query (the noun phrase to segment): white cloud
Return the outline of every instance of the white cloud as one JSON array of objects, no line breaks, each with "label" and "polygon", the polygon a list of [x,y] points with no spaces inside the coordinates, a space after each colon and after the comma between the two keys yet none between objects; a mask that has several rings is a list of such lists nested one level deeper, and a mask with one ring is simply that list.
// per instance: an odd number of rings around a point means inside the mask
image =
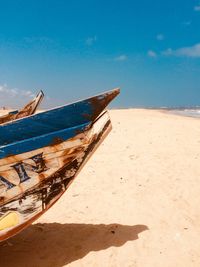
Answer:
[{"label": "white cloud", "polygon": [[164,38],[165,38],[163,34],[158,34],[156,37],[157,40],[160,41],[164,40]]},{"label": "white cloud", "polygon": [[15,88],[10,88],[6,85],[8,84],[2,84],[4,85],[0,85],[0,94],[6,94],[8,96],[13,98],[17,96],[24,97],[33,97],[35,96],[34,93],[29,90],[22,90]]},{"label": "white cloud", "polygon": [[124,54],[122,55],[121,55],[117,57],[114,58],[114,61],[126,61],[128,58],[128,56]]},{"label": "white cloud", "polygon": [[85,42],[86,45],[88,46],[92,46],[97,40],[97,36],[92,36],[94,37],[88,37]]},{"label": "white cloud", "polygon": [[194,8],[195,11],[200,11],[200,3],[198,6],[197,4]]},{"label": "white cloud", "polygon": [[147,53],[149,57],[153,57],[153,58],[157,57],[157,53],[152,50],[149,50]]},{"label": "white cloud", "polygon": [[174,54],[174,51],[170,48],[167,49],[161,52],[162,55],[169,56]]},{"label": "white cloud", "polygon": [[170,48],[169,48],[161,53],[164,55],[167,56],[173,56],[184,57],[199,58],[200,56],[200,43],[199,43],[189,47],[184,47],[174,50],[173,50]]}]

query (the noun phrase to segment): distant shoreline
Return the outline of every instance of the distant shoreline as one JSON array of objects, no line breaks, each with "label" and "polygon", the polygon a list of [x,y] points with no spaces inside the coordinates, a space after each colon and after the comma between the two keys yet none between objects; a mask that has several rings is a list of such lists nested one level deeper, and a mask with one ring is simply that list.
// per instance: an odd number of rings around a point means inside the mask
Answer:
[{"label": "distant shoreline", "polygon": [[[177,107],[173,108],[169,107],[132,107],[128,107],[126,108],[109,108],[109,110],[156,110],[165,112],[171,114],[187,117],[200,118],[200,107]],[[2,116],[16,109],[12,109],[10,108],[6,109],[0,108],[0,116]],[[42,109],[43,110],[39,110],[35,113],[39,113],[46,110]]]}]

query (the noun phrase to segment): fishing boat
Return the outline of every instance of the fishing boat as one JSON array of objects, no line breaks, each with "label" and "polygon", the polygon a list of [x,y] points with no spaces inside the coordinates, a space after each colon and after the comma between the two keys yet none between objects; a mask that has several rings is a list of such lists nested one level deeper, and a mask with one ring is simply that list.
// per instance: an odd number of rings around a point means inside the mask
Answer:
[{"label": "fishing boat", "polygon": [[17,119],[25,117],[31,115],[35,113],[39,105],[43,99],[44,98],[44,94],[43,91],[40,91],[35,98],[31,101],[25,106],[20,110],[18,110],[12,111],[5,115],[0,117],[0,124],[6,123]]},{"label": "fishing boat", "polygon": [[119,89],[115,89],[96,96],[64,106],[53,109],[0,125],[0,227],[0,242],[14,235],[29,225],[51,207],[61,196],[67,189],[87,161],[111,130],[111,122],[108,113],[105,109],[108,104],[119,94]]}]

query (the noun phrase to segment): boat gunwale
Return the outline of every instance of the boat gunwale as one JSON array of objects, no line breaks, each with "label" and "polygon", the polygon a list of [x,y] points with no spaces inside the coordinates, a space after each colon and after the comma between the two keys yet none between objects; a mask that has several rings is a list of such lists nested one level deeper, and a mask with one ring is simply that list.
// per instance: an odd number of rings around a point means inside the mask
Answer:
[{"label": "boat gunwale", "polygon": [[[24,119],[25,118],[33,116],[38,114],[39,113],[35,113],[38,107],[41,103],[44,97],[45,96],[43,91],[41,89],[34,98],[33,100],[28,103],[21,109],[17,109],[12,111],[12,110],[8,113],[0,117],[1,119],[1,117],[5,117],[11,115],[12,113],[14,114],[12,115],[17,115],[25,108],[31,103],[33,103],[35,99],[36,100],[41,94],[41,98],[40,96],[38,103],[37,101],[37,104],[34,109],[33,108],[32,114],[28,115],[24,117],[21,117],[14,119],[9,120],[2,123],[0,123],[0,127],[6,125],[7,125],[13,122]],[[17,112],[15,113],[12,112]]]},{"label": "boat gunwale", "polygon": [[0,124],[0,128],[5,125],[7,125],[12,124],[21,120],[25,120],[32,117],[39,116],[37,115],[47,113],[49,112],[64,108],[64,107],[79,103],[80,102],[86,101],[98,97],[108,94],[109,94],[116,91],[117,92],[116,97],[120,92],[120,88],[118,87],[111,90],[105,91],[99,94],[97,94],[93,96],[77,100],[73,102],[69,102],[69,103],[58,106],[54,108],[51,108],[47,110],[44,110],[38,113],[32,114],[28,116],[23,118],[19,118],[13,121],[11,121],[4,123]]}]

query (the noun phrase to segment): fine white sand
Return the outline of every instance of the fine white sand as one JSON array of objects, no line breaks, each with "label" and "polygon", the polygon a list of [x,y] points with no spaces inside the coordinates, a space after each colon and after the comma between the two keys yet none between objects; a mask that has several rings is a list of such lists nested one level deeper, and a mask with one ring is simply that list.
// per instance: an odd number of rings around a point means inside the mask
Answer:
[{"label": "fine white sand", "polygon": [[200,267],[200,261],[200,124],[200,119],[177,116],[154,110],[143,110],[131,109],[129,110],[114,110],[110,112],[113,124],[113,130],[86,165],[74,182],[65,194],[50,210],[31,226],[16,236],[5,242],[0,243],[0,267],[60,267],[64,266],[129,267]]}]

